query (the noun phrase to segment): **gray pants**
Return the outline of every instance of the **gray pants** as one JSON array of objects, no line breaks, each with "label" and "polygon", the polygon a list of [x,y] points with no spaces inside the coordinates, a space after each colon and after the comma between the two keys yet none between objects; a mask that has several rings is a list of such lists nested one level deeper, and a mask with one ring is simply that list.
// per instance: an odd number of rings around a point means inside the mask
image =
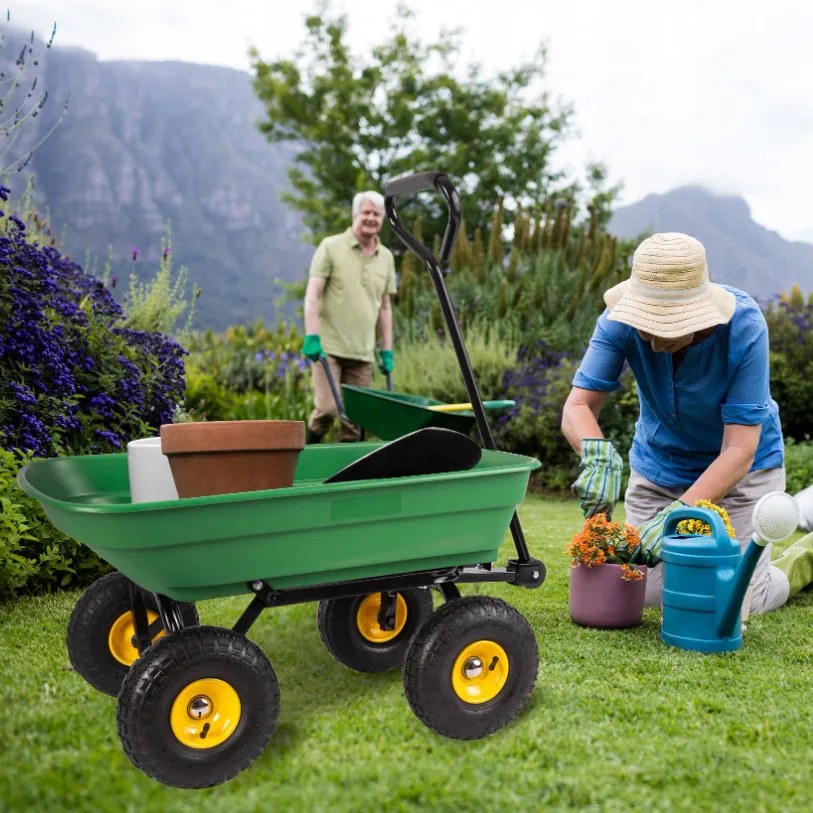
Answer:
[{"label": "gray pants", "polygon": [[[726,509],[741,545],[744,550],[753,535],[752,511],[760,497],[771,491],[782,491],[785,487],[785,472],[783,467],[752,472],[744,476],[718,504]],[[767,544],[751,580],[749,603],[747,594],[743,612],[743,622],[750,613],[763,613],[776,609],[786,603],[789,592],[789,583],[785,574],[777,568],[770,565],[771,557],[771,546]],[[626,522],[637,527],[654,516],[670,503],[681,496],[685,488],[669,488],[657,485],[632,470],[625,496]],[[648,571],[645,602],[647,606],[661,606],[663,567],[660,563]]]}]

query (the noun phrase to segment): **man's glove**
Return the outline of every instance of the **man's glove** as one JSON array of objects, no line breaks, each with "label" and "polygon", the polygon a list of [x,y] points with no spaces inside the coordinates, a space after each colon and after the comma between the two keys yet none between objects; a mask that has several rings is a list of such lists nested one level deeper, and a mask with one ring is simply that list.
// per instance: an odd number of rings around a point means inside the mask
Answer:
[{"label": "man's glove", "polygon": [[304,339],[301,350],[302,354],[312,361],[316,362],[324,355],[321,344],[320,337],[318,334],[307,334]]},{"label": "man's glove", "polygon": [[633,559],[649,566],[653,566],[662,561],[659,554],[663,541],[663,532],[665,523],[668,516],[672,511],[686,505],[680,500],[675,500],[664,508],[651,519],[641,524],[639,528],[639,533],[641,544]]},{"label": "man's glove", "polygon": [[386,375],[393,372],[394,366],[394,351],[390,350],[379,350],[379,360],[378,367],[382,374]]},{"label": "man's glove", "polygon": [[609,520],[619,497],[623,464],[622,459],[610,441],[605,439],[582,439],[581,472],[572,486],[573,493],[580,498],[580,503],[585,519],[603,511]]}]

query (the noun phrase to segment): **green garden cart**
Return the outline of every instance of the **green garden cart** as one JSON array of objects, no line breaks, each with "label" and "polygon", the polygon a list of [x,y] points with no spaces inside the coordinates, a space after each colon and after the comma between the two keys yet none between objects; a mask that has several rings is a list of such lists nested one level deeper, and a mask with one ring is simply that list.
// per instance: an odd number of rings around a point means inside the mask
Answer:
[{"label": "green garden cart", "polygon": [[[67,645],[72,666],[92,687],[117,697],[117,729],[125,753],[136,767],[163,784],[186,788],[208,787],[229,780],[257,758],[272,736],[280,708],[280,687],[269,658],[246,634],[265,608],[318,601],[317,628],[329,653],[344,666],[364,673],[402,668],[405,697],[418,719],[443,736],[460,739],[482,738],[503,727],[527,705],[539,669],[537,643],[529,623],[505,601],[483,595],[461,597],[459,584],[498,582],[529,588],[541,586],[546,572],[541,562],[530,557],[515,512],[538,460],[496,450],[445,288],[438,260],[399,225],[395,196],[434,187],[445,196],[450,212],[440,260],[446,263],[460,223],[459,200],[446,174],[433,172],[396,180],[386,190],[387,215],[396,233],[425,261],[436,282],[484,448],[478,463],[469,470],[345,482],[324,482],[345,467],[379,447],[379,443],[331,444],[306,447],[300,457],[292,487],[145,503],[131,502],[126,453],[36,460],[18,473],[20,487],[39,501],[53,524],[103,557],[116,571],[93,583],[77,601],[68,624]],[[247,606],[231,628],[200,624],[196,604],[217,596],[250,596]],[[493,566],[509,525],[518,554],[503,567]],[[433,595],[444,600],[436,610]]]}]

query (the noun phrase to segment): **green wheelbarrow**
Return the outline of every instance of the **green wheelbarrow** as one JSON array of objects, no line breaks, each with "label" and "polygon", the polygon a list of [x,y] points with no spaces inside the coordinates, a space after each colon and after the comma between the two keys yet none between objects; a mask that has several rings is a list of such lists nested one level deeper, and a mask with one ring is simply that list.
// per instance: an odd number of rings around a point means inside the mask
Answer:
[{"label": "green wheelbarrow", "polygon": [[[126,454],[57,458],[30,463],[17,475],[21,489],[39,501],[53,525],[89,547],[118,570],[92,584],[78,600],[68,625],[68,653],[75,670],[93,687],[117,696],[118,733],[125,752],[136,767],[160,782],[177,787],[202,788],[228,781],[258,757],[271,738],[280,710],[280,685],[267,655],[245,636],[265,609],[304,602],[318,602],[317,629],[329,653],[344,666],[364,673],[402,669],[404,693],[415,715],[434,732],[464,741],[492,735],[520,713],[530,698],[538,668],[537,640],[528,621],[505,601],[482,594],[461,597],[458,584],[489,582],[537,589],[545,579],[545,566],[530,555],[515,512],[540,461],[496,450],[443,280],[439,261],[399,223],[394,198],[434,187],[447,200],[449,219],[440,258],[447,263],[462,217],[458,195],[445,173],[430,172],[395,180],[386,189],[385,210],[396,234],[425,261],[432,275],[458,356],[484,450],[477,465],[467,470],[342,482],[325,482],[383,444],[357,443],[306,447],[300,456],[292,487],[134,504],[131,498]],[[249,595],[249,604],[231,628],[200,624],[195,603],[208,598]],[[503,566],[495,566],[508,527],[517,553]],[[430,405],[410,405],[435,417],[443,414]],[[433,594],[444,600],[435,609]]]},{"label": "green wheelbarrow", "polygon": [[[532,691],[538,666],[537,642],[528,621],[504,601],[483,595],[461,597],[457,584],[483,582],[539,587],[544,574],[539,568],[511,560],[506,567],[492,567],[516,505],[523,499],[530,474],[538,460],[486,449],[474,469],[446,473],[328,484],[325,479],[383,444],[365,442],[306,447],[300,457],[292,487],[132,504],[126,454],[76,456],[35,461],[19,471],[19,487],[39,501],[53,525],[98,553],[118,570],[93,583],[77,601],[68,624],[67,647],[72,667],[94,688],[117,697],[118,732],[124,751],[137,768],[166,785],[198,789],[228,781],[258,757],[272,736],[280,710],[280,686],[267,655],[245,635],[266,608],[318,601],[317,628],[327,650],[341,665],[363,673],[403,668],[404,694],[418,718],[435,732],[457,739],[479,739],[503,727],[524,708]],[[248,594],[248,606],[231,628],[200,624],[195,603],[208,598]],[[432,587],[447,601],[435,610]]]},{"label": "green wheelbarrow", "polygon": [[[470,404],[447,404],[428,397],[342,384],[343,405],[347,418],[367,431],[384,440],[391,440],[425,427],[437,427],[450,429],[468,435],[475,427],[476,418]],[[483,406],[490,410],[505,409],[515,406],[514,400],[483,401]]]}]

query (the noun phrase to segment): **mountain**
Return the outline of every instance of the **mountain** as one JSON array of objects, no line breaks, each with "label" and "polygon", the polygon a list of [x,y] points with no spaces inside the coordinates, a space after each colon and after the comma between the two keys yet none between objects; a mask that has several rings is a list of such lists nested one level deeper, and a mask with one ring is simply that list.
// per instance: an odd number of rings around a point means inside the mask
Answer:
[{"label": "mountain", "polygon": [[[100,274],[111,251],[112,270],[124,284],[133,270],[144,280],[157,271],[162,239],[171,226],[174,266],[187,265],[191,281],[203,290],[196,306],[196,326],[216,330],[261,318],[273,323],[279,290],[274,279],[302,280],[313,250],[305,241],[300,217],[278,199],[287,182],[286,169],[294,154],[291,145],[270,144],[255,126],[263,111],[253,93],[250,74],[233,69],[176,62],[99,61],[93,53],[75,48],[45,48],[39,43],[42,56],[38,80],[50,96],[39,117],[25,127],[25,145],[32,145],[51,129],[69,96],[66,117],[35,151],[26,171],[35,177],[37,208],[45,211],[66,252],[87,269]],[[3,48],[6,72],[20,49],[7,43]],[[24,180],[15,174],[10,183],[13,193],[20,193]],[[132,247],[140,249],[137,262],[132,262]]]},{"label": "mountain", "polygon": [[635,203],[617,209],[609,223],[609,232],[624,238],[634,238],[646,233],[677,231],[692,235],[705,245],[711,278],[716,282],[727,284],[743,289],[760,301],[767,301],[798,283],[805,293],[813,291],[813,244],[787,241],[778,234],[756,223],[745,200],[739,196],[718,195],[700,186],[684,186],[662,194],[652,194]]},{"label": "mountain", "polygon": [[[51,130],[69,97],[66,116],[35,151],[25,170],[35,178],[37,207],[48,216],[66,252],[90,271],[100,274],[110,254],[111,270],[122,282],[114,292],[121,298],[132,270],[143,280],[155,274],[167,225],[171,225],[174,264],[188,266],[190,280],[204,292],[196,304],[196,327],[216,329],[261,318],[274,323],[280,291],[274,280],[302,281],[313,250],[305,241],[301,217],[279,200],[287,184],[286,169],[295,157],[293,144],[269,144],[256,127],[263,114],[248,73],[227,68],[177,62],[101,61],[92,53],[78,48],[48,48],[36,40],[32,46],[41,63],[28,65],[50,97],[37,118],[23,127],[15,151],[21,156]],[[798,282],[805,292],[813,290],[813,245],[785,240],[754,222],[743,198],[716,195],[698,186],[687,186],[619,208],[610,222],[611,232],[630,239],[646,231],[685,231],[705,243],[713,279],[741,287],[764,301]],[[0,49],[0,88],[15,71],[15,60],[28,37],[12,31]],[[17,201],[26,182],[16,173],[8,183]],[[8,154],[0,148],[0,163],[8,164]],[[140,250],[137,262],[131,260],[133,246]],[[7,111],[14,107],[4,96]]]}]

